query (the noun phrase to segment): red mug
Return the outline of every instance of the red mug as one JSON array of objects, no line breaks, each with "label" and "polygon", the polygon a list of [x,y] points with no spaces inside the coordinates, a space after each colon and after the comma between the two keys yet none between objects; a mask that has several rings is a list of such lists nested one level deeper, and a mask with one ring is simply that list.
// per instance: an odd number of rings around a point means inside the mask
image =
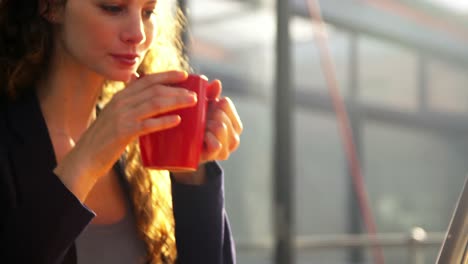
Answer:
[{"label": "red mug", "polygon": [[197,102],[196,106],[175,110],[162,115],[176,114],[181,117],[181,123],[175,127],[160,131],[155,132],[139,137],[139,144],[142,158],[143,166],[152,169],[167,170],[176,172],[197,170],[199,163],[205,131],[206,115],[208,101],[216,98],[208,98],[211,96],[209,91],[208,80],[205,76],[201,75],[190,74],[186,80],[173,86],[184,88],[197,93]]}]

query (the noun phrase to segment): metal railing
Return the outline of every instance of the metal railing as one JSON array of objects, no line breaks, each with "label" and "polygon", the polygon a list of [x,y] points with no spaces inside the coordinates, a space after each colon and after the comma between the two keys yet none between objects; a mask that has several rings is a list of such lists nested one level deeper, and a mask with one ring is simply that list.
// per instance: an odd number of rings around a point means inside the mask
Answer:
[{"label": "metal railing", "polygon": [[[359,247],[370,248],[377,245],[383,248],[390,248],[399,247],[408,249],[408,264],[425,264],[425,256],[423,250],[428,247],[440,247],[446,234],[445,232],[432,232],[428,233],[422,228],[416,227],[407,233],[380,233],[372,238],[365,234],[347,234],[325,235],[303,236],[297,236],[294,240],[294,246],[295,250],[307,251],[312,250],[321,250],[338,249]],[[237,240],[236,244],[239,251],[273,250],[273,241],[267,239],[261,240]]]}]

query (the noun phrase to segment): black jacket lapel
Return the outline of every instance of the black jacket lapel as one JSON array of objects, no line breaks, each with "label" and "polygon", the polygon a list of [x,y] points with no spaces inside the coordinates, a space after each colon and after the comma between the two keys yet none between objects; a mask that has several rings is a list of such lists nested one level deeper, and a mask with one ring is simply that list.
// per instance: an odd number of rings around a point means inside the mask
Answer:
[{"label": "black jacket lapel", "polygon": [[23,199],[27,197],[26,193],[32,188],[41,188],[41,179],[36,175],[41,175],[40,171],[50,171],[54,169],[56,165],[56,161],[54,152],[45,121],[42,114],[37,97],[35,93],[31,93],[11,103],[7,109],[7,123],[12,134],[10,137],[11,150],[13,169],[17,174],[16,176],[21,193],[19,198]]}]

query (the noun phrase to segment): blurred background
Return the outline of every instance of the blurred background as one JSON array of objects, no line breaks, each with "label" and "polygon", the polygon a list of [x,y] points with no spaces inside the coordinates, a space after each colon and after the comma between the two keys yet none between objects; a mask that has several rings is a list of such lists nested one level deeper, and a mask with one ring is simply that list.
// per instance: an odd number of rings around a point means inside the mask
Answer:
[{"label": "blurred background", "polygon": [[[319,0],[326,31],[321,30],[318,23],[311,20],[307,0],[179,0],[189,20],[186,41],[193,71],[222,80],[225,94],[235,102],[245,128],[239,149],[223,165],[226,172],[226,205],[237,245],[238,263],[324,264],[377,263],[375,256],[382,251],[385,263],[400,263],[418,264],[434,263],[468,170],[468,2],[464,0]],[[351,131],[367,194],[367,205],[358,199],[339,124],[321,62],[321,52],[313,35],[319,31],[326,35],[329,54],[334,64],[333,71],[348,114]],[[369,226],[363,219],[367,210],[376,228],[378,247],[373,248],[367,233]],[[286,114],[279,118],[278,113]]]}]

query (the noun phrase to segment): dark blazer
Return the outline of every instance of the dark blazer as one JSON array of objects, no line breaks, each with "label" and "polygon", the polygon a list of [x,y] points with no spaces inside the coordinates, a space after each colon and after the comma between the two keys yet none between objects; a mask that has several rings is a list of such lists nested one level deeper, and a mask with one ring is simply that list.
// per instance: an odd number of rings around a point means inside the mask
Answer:
[{"label": "dark blazer", "polygon": [[[0,203],[2,214],[0,225],[0,250],[2,263],[60,263],[73,264],[77,263],[75,245],[74,241],[93,218],[95,214],[80,202],[63,184],[53,172],[56,165],[56,161],[50,137],[35,93],[30,93],[13,102],[3,101],[0,105]],[[180,184],[172,181],[173,204],[176,227],[176,239],[178,254],[178,263],[235,263],[235,251],[226,213],[224,209],[223,172],[216,162],[207,165],[209,181],[203,186],[192,186]]]}]

